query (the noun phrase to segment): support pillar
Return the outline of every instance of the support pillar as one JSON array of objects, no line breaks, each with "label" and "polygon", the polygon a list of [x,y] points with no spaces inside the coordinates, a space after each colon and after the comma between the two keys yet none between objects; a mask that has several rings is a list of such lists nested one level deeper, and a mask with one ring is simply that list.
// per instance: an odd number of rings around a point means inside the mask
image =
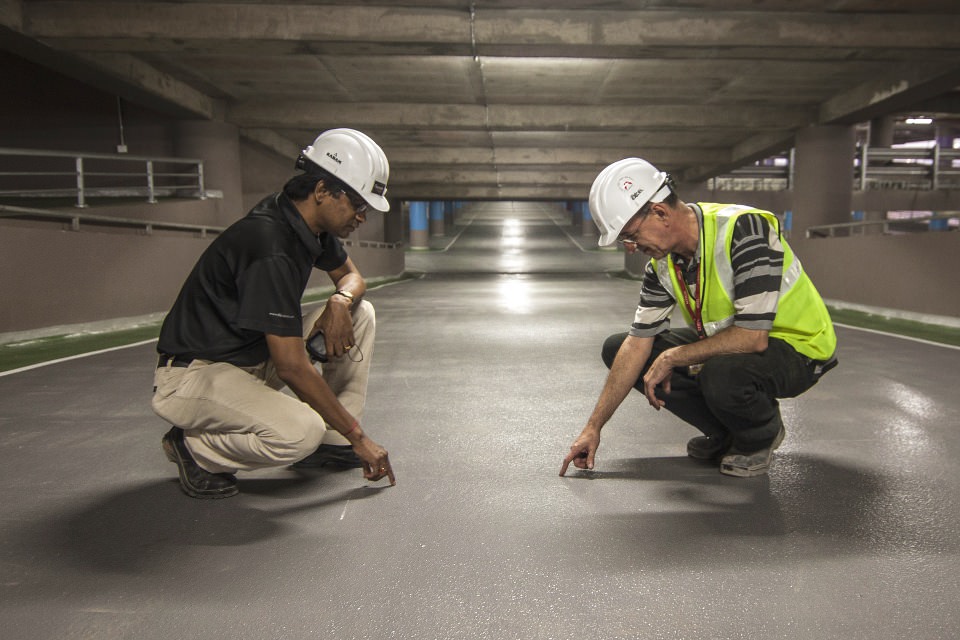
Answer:
[{"label": "support pillar", "polygon": [[429,205],[430,229],[431,236],[443,236],[445,232],[445,225],[444,202],[440,201],[431,201]]},{"label": "support pillar", "polygon": [[581,221],[581,232],[583,237],[595,237],[598,235],[598,231],[591,214],[588,201],[580,201]]},{"label": "support pillar", "polygon": [[890,148],[894,143],[894,132],[895,118],[887,116],[873,118],[870,123],[869,147]]},{"label": "support pillar", "polygon": [[429,241],[428,206],[426,202],[419,201],[415,202],[411,202],[409,207],[410,213],[410,245],[412,249],[429,249]]},{"label": "support pillar", "polygon": [[445,229],[452,229],[455,225],[455,203],[452,201],[444,201],[444,211]]},{"label": "support pillar", "polygon": [[795,236],[804,237],[807,229],[812,226],[849,222],[851,217],[853,186],[853,165],[855,150],[855,130],[852,126],[830,125],[810,127],[797,133],[795,149],[795,170],[794,201],[792,222],[795,229]]},{"label": "support pillar", "polygon": [[404,218],[403,203],[390,200],[390,211],[384,215],[383,232],[383,241],[389,243],[401,243],[403,239]]}]

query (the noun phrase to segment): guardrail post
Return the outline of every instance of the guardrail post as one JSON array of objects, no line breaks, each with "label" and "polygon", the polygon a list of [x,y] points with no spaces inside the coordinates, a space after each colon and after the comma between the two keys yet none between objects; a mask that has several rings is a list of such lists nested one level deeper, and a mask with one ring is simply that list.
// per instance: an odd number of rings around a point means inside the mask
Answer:
[{"label": "guardrail post", "polygon": [[197,163],[198,188],[199,192],[199,199],[206,199],[205,189],[204,172],[204,166],[203,161]]},{"label": "guardrail post", "polygon": [[795,180],[795,148],[791,148],[789,151],[787,161],[788,163],[786,181],[786,190],[793,191]]},{"label": "guardrail post", "polygon": [[147,160],[146,163],[147,180],[148,202],[152,204],[157,202],[155,195],[154,179],[153,164],[153,160]]},{"label": "guardrail post", "polygon": [[77,192],[77,202],[75,206],[79,208],[84,208],[87,206],[85,202],[84,174],[83,161],[83,157],[76,157],[75,160]]},{"label": "guardrail post", "polygon": [[860,164],[859,187],[860,191],[866,191],[866,176],[869,159],[868,154],[869,145],[865,145],[861,148],[860,159]]},{"label": "guardrail post", "polygon": [[939,189],[939,175],[940,153],[939,139],[932,150],[933,159],[932,170],[932,189],[935,190]]}]

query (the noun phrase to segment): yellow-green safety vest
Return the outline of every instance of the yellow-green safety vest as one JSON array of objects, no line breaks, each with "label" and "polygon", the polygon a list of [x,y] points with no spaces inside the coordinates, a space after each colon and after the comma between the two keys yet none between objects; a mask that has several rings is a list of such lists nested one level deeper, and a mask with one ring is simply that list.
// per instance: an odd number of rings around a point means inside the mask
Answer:
[{"label": "yellow-green safety vest", "polygon": [[[784,340],[800,353],[814,360],[827,360],[833,355],[836,347],[836,338],[830,316],[822,299],[786,241],[780,234],[779,220],[770,212],[745,206],[708,203],[697,203],[703,214],[700,272],[701,291],[696,294],[705,297],[702,302],[702,320],[706,335],[710,336],[733,324],[735,315],[733,272],[730,251],[736,217],[748,213],[762,215],[777,232],[784,252],[783,272],[776,315],[768,336]],[[672,254],[665,259],[651,260],[662,285],[672,292],[676,301],[683,300],[682,282],[677,280]],[[693,326],[694,320],[685,305],[680,306],[687,322]]]}]

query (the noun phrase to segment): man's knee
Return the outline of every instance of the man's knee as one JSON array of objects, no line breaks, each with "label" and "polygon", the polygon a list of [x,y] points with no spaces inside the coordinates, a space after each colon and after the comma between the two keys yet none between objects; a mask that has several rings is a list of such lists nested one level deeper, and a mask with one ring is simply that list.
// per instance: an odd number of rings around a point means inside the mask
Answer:
[{"label": "man's knee", "polygon": [[360,300],[353,310],[354,323],[366,322],[375,322],[375,310],[372,304],[366,300]]},{"label": "man's knee", "polygon": [[617,353],[628,335],[627,333],[620,333],[609,336],[604,342],[601,352],[601,357],[607,368],[611,368]]},{"label": "man's knee", "polygon": [[302,419],[292,417],[285,423],[283,431],[276,431],[267,437],[260,435],[261,444],[267,451],[267,456],[279,465],[288,464],[298,461],[314,452],[320,444],[326,426],[317,417]]}]

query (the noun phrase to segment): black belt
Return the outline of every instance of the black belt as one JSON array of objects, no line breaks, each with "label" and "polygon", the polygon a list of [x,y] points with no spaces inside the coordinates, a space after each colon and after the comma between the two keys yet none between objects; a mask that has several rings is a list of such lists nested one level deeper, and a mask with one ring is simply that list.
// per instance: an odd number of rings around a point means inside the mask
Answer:
[{"label": "black belt", "polygon": [[164,354],[160,354],[157,367],[160,368],[168,366],[187,368],[193,360],[192,358],[186,358]]}]

